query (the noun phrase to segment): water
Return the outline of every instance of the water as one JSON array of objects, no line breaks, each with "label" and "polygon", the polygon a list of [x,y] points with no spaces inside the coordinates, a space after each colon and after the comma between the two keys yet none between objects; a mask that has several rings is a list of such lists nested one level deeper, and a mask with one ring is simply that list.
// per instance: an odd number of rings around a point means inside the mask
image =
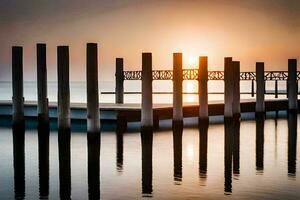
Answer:
[{"label": "water", "polygon": [[20,199],[37,199],[42,198],[57,199],[61,198],[84,199],[140,199],[144,198],[161,199],[221,199],[225,198],[242,199],[300,199],[299,162],[299,139],[297,135],[300,116],[290,115],[288,119],[268,119],[264,121],[258,117],[256,121],[244,121],[232,124],[210,124],[208,129],[204,126],[199,129],[195,127],[185,128],[174,131],[166,129],[154,132],[152,137],[152,133],[129,132],[123,133],[112,131],[102,131],[100,148],[99,138],[89,136],[84,132],[73,131],[69,136],[66,132],[58,134],[55,130],[49,132],[45,129],[20,131],[13,132],[11,128],[0,128],[0,199],[14,199],[15,195]]}]

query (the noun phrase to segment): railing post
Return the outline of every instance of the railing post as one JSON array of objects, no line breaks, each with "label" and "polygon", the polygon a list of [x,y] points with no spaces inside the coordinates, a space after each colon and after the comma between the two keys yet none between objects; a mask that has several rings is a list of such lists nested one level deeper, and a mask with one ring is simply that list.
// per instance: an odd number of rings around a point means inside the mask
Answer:
[{"label": "railing post", "polygon": [[124,102],[124,77],[123,68],[124,70],[123,63],[123,58],[116,58],[116,65],[115,84],[115,103],[118,104],[123,104]]},{"label": "railing post", "polygon": [[232,107],[233,117],[236,118],[240,118],[240,62],[238,61],[234,61],[232,62],[233,78],[233,88],[232,86],[233,94],[233,98]]},{"label": "railing post", "polygon": [[278,80],[275,80],[275,98],[278,98]]},{"label": "railing post", "polygon": [[58,129],[61,130],[66,130],[66,131],[70,129],[70,96],[69,75],[69,47],[67,46],[58,46],[57,48],[57,52],[58,80]]},{"label": "railing post", "polygon": [[295,59],[289,59],[288,62],[288,104],[289,110],[297,110],[297,74],[297,60]]},{"label": "railing post", "polygon": [[38,100],[38,118],[40,122],[45,123],[49,123],[48,105],[47,90],[47,73],[46,54],[46,44],[37,44],[37,80]]},{"label": "railing post", "polygon": [[257,62],[256,65],[256,92],[256,113],[261,113],[265,112],[265,105],[264,94],[265,90],[264,73],[264,63],[262,62]]},{"label": "railing post", "polygon": [[182,99],[182,82],[183,78],[182,62],[182,53],[174,53],[173,56],[173,126],[179,126],[183,125],[183,118]]},{"label": "railing post", "polygon": [[254,97],[254,92],[255,94],[254,89],[254,80],[252,78],[251,83],[251,97]]},{"label": "railing post", "polygon": [[141,126],[142,130],[153,129],[153,114],[152,93],[152,53],[142,53],[142,101],[141,122]]},{"label": "railing post", "polygon": [[23,48],[18,46],[14,46],[13,48],[12,46],[12,79],[13,95],[12,99],[13,103],[13,125],[23,125],[24,123],[24,107],[23,86]]},{"label": "railing post", "polygon": [[226,57],[224,60],[224,98],[224,115],[225,119],[228,118],[232,118],[233,116],[232,109],[233,95],[232,90],[233,84],[232,80],[233,78],[233,74],[231,66],[232,58],[230,57]]},{"label": "railing post", "polygon": [[87,46],[87,69],[86,73],[87,85],[87,129],[88,133],[100,133],[99,103],[99,99],[98,80],[98,55],[97,44],[95,43],[88,43]]},{"label": "railing post", "polygon": [[208,121],[208,93],[207,89],[208,75],[208,58],[205,56],[201,57],[199,57],[199,65],[198,82],[199,108],[199,122],[202,121]]}]

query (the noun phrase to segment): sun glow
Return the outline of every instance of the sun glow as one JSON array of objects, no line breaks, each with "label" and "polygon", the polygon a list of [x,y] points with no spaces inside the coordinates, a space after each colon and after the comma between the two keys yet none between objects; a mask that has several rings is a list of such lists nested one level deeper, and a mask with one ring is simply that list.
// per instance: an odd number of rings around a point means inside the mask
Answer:
[{"label": "sun glow", "polygon": [[191,54],[188,58],[188,64],[187,62],[188,66],[186,67],[191,68],[196,68],[197,64],[197,57],[192,55]]}]

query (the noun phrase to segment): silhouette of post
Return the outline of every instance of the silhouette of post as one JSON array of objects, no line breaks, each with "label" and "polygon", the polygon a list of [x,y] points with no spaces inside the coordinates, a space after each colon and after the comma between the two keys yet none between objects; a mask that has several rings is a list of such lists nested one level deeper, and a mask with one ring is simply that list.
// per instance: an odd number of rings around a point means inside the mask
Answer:
[{"label": "silhouette of post", "polygon": [[183,78],[182,76],[183,72],[182,67],[182,53],[174,53],[173,56],[173,126],[182,126],[183,124],[183,118],[182,99],[182,82]]},{"label": "silhouette of post", "polygon": [[254,97],[254,92],[255,94],[254,89],[254,80],[252,78],[251,83],[251,97]]},{"label": "silhouette of post", "polygon": [[124,81],[123,68],[124,70],[123,63],[123,58],[116,58],[116,65],[115,82],[116,80],[115,87],[115,103],[118,104],[123,104],[124,102]]},{"label": "silhouette of post", "polygon": [[13,95],[12,99],[13,103],[13,123],[14,125],[23,124],[24,122],[24,107],[23,86],[23,48],[19,46],[16,46],[12,47],[12,79]]},{"label": "silhouette of post", "polygon": [[275,98],[278,98],[278,80],[275,80]]},{"label": "silhouette of post", "polygon": [[294,176],[296,175],[296,171],[297,145],[297,113],[289,113],[288,116],[288,175],[290,176]]},{"label": "silhouette of post", "polygon": [[174,164],[174,178],[175,184],[180,184],[178,183],[182,181],[182,137],[183,129],[181,128],[174,128],[173,131],[173,146]]},{"label": "silhouette of post", "polygon": [[288,62],[288,106],[289,110],[297,110],[297,97],[298,93],[297,88],[297,60],[295,59],[289,59]]},{"label": "silhouette of post", "polygon": [[238,61],[233,61],[232,63],[233,77],[233,81],[232,90],[233,94],[232,103],[232,107],[233,117],[236,118],[240,118],[240,62]]},{"label": "silhouette of post", "polygon": [[70,129],[70,98],[69,77],[69,47],[67,46],[58,46],[57,50],[58,70],[58,128],[64,130],[62,129],[68,130],[66,129]]},{"label": "silhouette of post", "polygon": [[48,105],[47,90],[47,73],[46,54],[46,44],[37,44],[37,80],[38,100],[38,117],[40,122],[45,123],[49,123]]},{"label": "silhouette of post", "polygon": [[199,129],[199,166],[199,174],[200,178],[202,178],[206,179],[207,167],[207,160],[208,138],[208,130],[209,122],[200,124]]},{"label": "silhouette of post", "polygon": [[233,154],[232,156],[233,150],[233,131],[234,133],[233,126],[233,120],[229,118],[230,119],[227,119],[224,125],[225,130],[224,141],[224,192],[227,194],[232,193],[232,162]]},{"label": "silhouette of post", "polygon": [[207,89],[208,75],[208,58],[205,56],[199,58],[199,69],[198,80],[199,98],[199,121],[208,121],[208,93]]},{"label": "silhouette of post", "polygon": [[143,197],[151,197],[152,195],[153,190],[152,181],[153,172],[152,171],[152,161],[153,141],[153,134],[152,130],[146,129],[145,129],[141,131],[141,139],[142,159],[142,189]]},{"label": "silhouette of post", "polygon": [[265,102],[264,97],[265,89],[264,72],[264,63],[262,62],[257,62],[256,65],[256,92],[256,111],[257,113],[261,113],[265,112]]},{"label": "silhouette of post", "polygon": [[232,91],[233,85],[233,80],[232,82],[233,77],[233,73],[231,65],[232,59],[231,57],[225,57],[224,62],[224,101],[225,105],[224,106],[224,117],[227,118],[232,118],[233,116],[232,108],[233,96],[233,89]]},{"label": "silhouette of post", "polygon": [[87,46],[87,131],[90,133],[100,133],[99,101],[98,79],[98,57],[97,44],[93,43],[88,43]]},{"label": "silhouette of post", "polygon": [[259,114],[257,115],[256,116],[256,167],[257,171],[261,172],[262,174],[264,167],[264,116],[263,114]]},{"label": "silhouette of post", "polygon": [[152,53],[143,53],[142,56],[142,104],[141,119],[141,123],[142,129],[152,129],[153,127],[153,113],[152,94]]}]

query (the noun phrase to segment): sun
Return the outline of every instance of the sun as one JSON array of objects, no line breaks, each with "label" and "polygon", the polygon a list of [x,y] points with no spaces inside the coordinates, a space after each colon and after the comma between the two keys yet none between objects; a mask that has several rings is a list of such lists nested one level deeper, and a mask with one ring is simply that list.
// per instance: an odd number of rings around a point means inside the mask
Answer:
[{"label": "sun", "polygon": [[192,55],[191,55],[189,56],[188,57],[188,63],[187,63],[189,68],[195,68],[197,65],[197,57]]}]

